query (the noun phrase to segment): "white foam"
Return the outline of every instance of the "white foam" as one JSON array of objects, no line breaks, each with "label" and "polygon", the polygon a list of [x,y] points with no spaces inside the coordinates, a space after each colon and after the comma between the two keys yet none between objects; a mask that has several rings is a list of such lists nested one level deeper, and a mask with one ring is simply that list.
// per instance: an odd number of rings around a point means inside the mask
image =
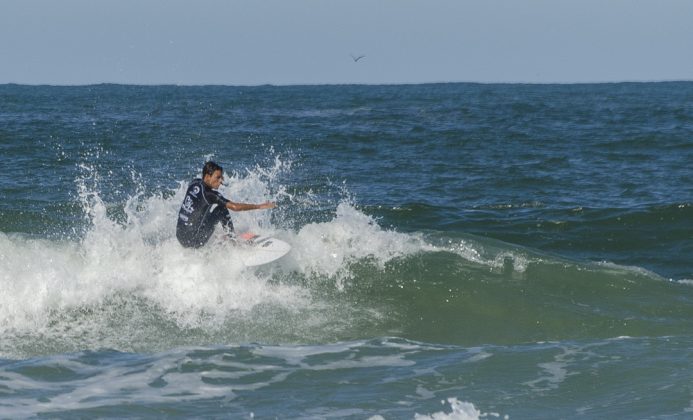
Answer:
[{"label": "white foam", "polygon": [[626,272],[631,273],[637,276],[641,276],[645,278],[653,279],[659,281],[665,281],[665,278],[661,276],[656,273],[642,267],[637,266],[623,265],[617,264],[607,261],[593,263],[605,272],[610,272],[619,273]]},{"label": "white foam", "polygon": [[541,368],[544,374],[534,380],[523,383],[538,392],[544,392],[556,389],[570,376],[578,374],[567,369],[574,360],[574,356],[579,352],[575,349],[563,348],[563,352],[555,356],[553,361],[544,363],[539,363],[537,367]]},{"label": "white foam", "polygon": [[366,215],[347,202],[342,202],[337,207],[335,217],[330,222],[308,224],[301,228],[297,234],[291,234],[288,240],[292,245],[291,257],[294,263],[293,267],[305,274],[335,279],[338,288],[342,288],[351,275],[349,268],[352,262],[367,260],[382,269],[386,264],[394,259],[432,249],[419,235],[410,235],[382,229],[371,216]]},{"label": "white foam", "polygon": [[[202,362],[187,355],[188,349],[177,350],[159,354],[154,358],[134,364],[127,359],[110,364],[107,370],[100,365],[92,365],[75,361],[66,356],[52,356],[48,361],[50,365],[79,372],[80,378],[71,380],[69,388],[60,382],[37,380],[15,372],[3,371],[3,385],[14,393],[26,396],[21,398],[15,398],[3,406],[3,415],[12,418],[25,417],[74,410],[86,410],[100,407],[136,404],[141,401],[150,404],[168,404],[217,398],[234,399],[238,392],[257,390],[277,382],[284,381],[289,373],[270,365],[240,365],[241,370],[231,373],[217,369],[186,371],[180,367],[190,364],[194,365]],[[256,380],[258,372],[268,372],[264,381],[231,380],[249,376]],[[34,391],[51,397],[38,399],[31,397]],[[209,379],[222,379],[223,384],[210,384]],[[162,387],[149,385],[161,381]],[[212,366],[210,361],[204,360],[204,364]]]},{"label": "white foam", "polygon": [[[142,311],[153,310],[183,328],[197,327],[216,328],[230,315],[241,313],[248,314],[259,305],[273,305],[290,310],[308,305],[309,292],[300,286],[268,281],[272,278],[266,273],[247,270],[240,259],[235,258],[231,244],[212,244],[200,250],[183,249],[174,237],[177,213],[187,185],[182,181],[167,199],[160,193],[147,196],[140,190],[127,199],[118,218],[109,215],[109,205],[104,202],[98,193],[99,173],[85,166],[82,171],[95,174],[77,179],[78,199],[83,208],[87,226],[80,240],[50,240],[0,233],[0,335],[57,337],[68,333],[73,339],[88,330],[97,342],[87,346],[113,346],[113,342],[100,341],[99,332],[119,317],[124,305],[111,301],[122,299],[131,305],[147,305]],[[270,199],[266,179],[275,169],[234,179],[227,194],[244,196],[242,200],[261,202]],[[242,224],[270,230],[269,212],[247,212]],[[12,357],[11,344],[4,340],[0,347],[0,354]],[[136,328],[138,320],[130,320]]]},{"label": "white foam", "polygon": [[[148,348],[148,335],[157,330],[152,320],[182,328],[218,329],[229,320],[250,318],[259,325],[276,325],[265,312],[253,313],[260,307],[280,308],[284,312],[275,318],[299,312],[305,330],[343,323],[349,310],[365,312],[360,308],[339,307],[315,300],[310,283],[281,281],[295,273],[304,278],[314,278],[341,291],[352,276],[352,264],[370,264],[383,271],[391,261],[423,252],[450,252],[450,247],[430,245],[421,234],[407,234],[381,228],[373,218],[346,199],[337,205],[333,217],[326,222],[305,224],[296,231],[277,227],[283,225],[276,215],[298,218],[292,211],[299,211],[313,197],[289,195],[277,180],[292,166],[276,158],[269,168],[257,167],[242,174],[230,173],[220,192],[235,201],[256,202],[284,199],[277,210],[240,212],[232,214],[238,232],[249,230],[278,237],[290,243],[293,250],[271,269],[247,269],[228,242],[213,242],[199,250],[183,249],[174,237],[177,214],[188,182],[181,182],[171,191],[148,193],[142,185],[120,205],[106,203],[99,193],[101,179],[94,168],[82,164],[83,176],[77,179],[78,200],[82,207],[86,226],[80,239],[49,240],[0,233],[0,335],[45,337],[69,340],[86,340],[75,347],[66,346],[65,351],[83,348],[108,347],[124,350]],[[493,265],[495,261],[481,258],[469,243],[453,251],[466,258]],[[13,356],[13,346],[5,341],[0,346],[0,355]],[[370,310],[366,315],[378,319],[381,315]],[[118,327],[118,334],[108,333]],[[134,174],[133,181],[140,182]]]},{"label": "white foam", "polygon": [[[447,403],[450,405],[451,411],[447,413],[443,411],[428,415],[421,415],[417,413],[414,418],[417,420],[476,420],[488,417],[500,417],[499,413],[483,413],[475,407],[474,403],[460,401],[456,398],[452,397],[447,399]],[[504,419],[508,419],[510,417],[505,414]],[[441,401],[441,404],[445,404],[445,401]]]}]

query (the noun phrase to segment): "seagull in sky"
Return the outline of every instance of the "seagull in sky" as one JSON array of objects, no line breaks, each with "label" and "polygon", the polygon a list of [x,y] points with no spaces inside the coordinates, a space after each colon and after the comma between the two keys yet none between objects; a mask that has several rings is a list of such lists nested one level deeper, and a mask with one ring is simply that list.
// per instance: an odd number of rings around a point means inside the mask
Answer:
[{"label": "seagull in sky", "polygon": [[351,56],[354,62],[358,62],[361,59],[365,57],[366,56],[362,54],[362,55],[355,56],[354,54],[351,54]]}]

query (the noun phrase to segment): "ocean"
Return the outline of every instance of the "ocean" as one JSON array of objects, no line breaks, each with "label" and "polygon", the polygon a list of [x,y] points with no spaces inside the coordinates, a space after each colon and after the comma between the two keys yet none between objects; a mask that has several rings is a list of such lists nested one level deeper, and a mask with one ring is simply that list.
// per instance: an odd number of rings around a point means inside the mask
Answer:
[{"label": "ocean", "polygon": [[[301,86],[42,86],[0,85],[0,418],[130,418],[134,417],[426,419],[693,418],[693,82],[554,85],[468,84]],[[277,262],[256,268],[246,268],[220,232],[201,250],[182,249],[175,237],[176,218],[186,187],[210,158],[225,167],[222,195],[239,202],[276,201],[276,209],[233,213],[235,229],[270,235],[290,243],[292,251]]]}]

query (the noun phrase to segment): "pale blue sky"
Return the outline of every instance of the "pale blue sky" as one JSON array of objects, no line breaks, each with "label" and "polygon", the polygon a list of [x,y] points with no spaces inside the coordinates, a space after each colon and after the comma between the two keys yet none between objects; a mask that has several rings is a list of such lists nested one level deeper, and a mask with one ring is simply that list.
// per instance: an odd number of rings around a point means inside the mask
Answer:
[{"label": "pale blue sky", "polygon": [[[127,83],[138,84],[222,84],[233,85],[355,83],[411,83],[461,81],[480,82],[589,82],[618,81],[693,80],[693,0],[437,0],[188,0],[0,0],[0,83],[55,84]],[[367,56],[355,63],[349,54]]]}]

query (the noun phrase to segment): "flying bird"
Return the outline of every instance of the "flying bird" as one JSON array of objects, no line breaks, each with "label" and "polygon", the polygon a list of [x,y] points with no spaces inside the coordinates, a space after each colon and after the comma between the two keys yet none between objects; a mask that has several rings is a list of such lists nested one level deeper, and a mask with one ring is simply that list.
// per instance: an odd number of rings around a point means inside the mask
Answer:
[{"label": "flying bird", "polygon": [[363,55],[354,56],[356,55],[351,54],[351,56],[354,62],[358,62],[361,59],[365,57],[365,55],[361,54]]}]

